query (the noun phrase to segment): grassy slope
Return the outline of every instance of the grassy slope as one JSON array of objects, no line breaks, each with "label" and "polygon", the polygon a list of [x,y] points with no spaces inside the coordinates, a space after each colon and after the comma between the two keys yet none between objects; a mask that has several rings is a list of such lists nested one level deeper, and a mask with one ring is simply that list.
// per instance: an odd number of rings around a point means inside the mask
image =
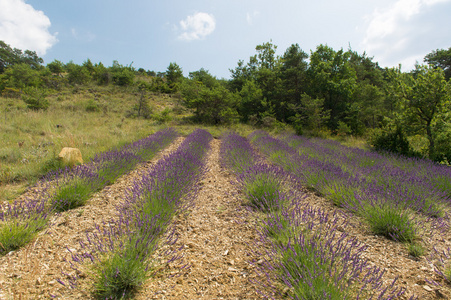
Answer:
[{"label": "grassy slope", "polygon": [[[47,98],[50,104],[49,108],[45,111],[34,111],[27,109],[25,103],[20,99],[0,97],[0,201],[14,199],[25,191],[27,187],[35,183],[37,179],[48,171],[48,166],[55,165],[57,156],[63,147],[75,147],[81,149],[84,161],[88,160],[95,154],[112,148],[147,136],[162,128],[169,126],[176,127],[179,132],[184,135],[189,133],[195,128],[203,128],[209,130],[213,136],[219,137],[223,131],[233,129],[245,135],[251,132],[253,128],[241,125],[229,127],[209,127],[191,123],[185,118],[191,114],[176,103],[177,99],[167,95],[154,95],[146,93],[153,113],[151,119],[127,117],[127,112],[131,110],[141,96],[135,88],[120,88],[113,86],[102,87],[98,86],[88,86],[86,87],[72,87],[50,94]],[[170,110],[169,118],[163,120],[157,116],[165,109]],[[88,112],[87,108],[95,102],[97,110]]]},{"label": "grassy slope", "polygon": [[[43,174],[46,165],[54,164],[56,158],[62,147],[75,147],[81,149],[85,162],[96,153],[148,136],[166,125],[156,121],[139,118],[125,118],[126,113],[131,109],[138,99],[133,90],[126,90],[111,87],[70,88],[48,96],[50,107],[45,111],[36,111],[28,110],[21,99],[0,98],[0,141],[0,199],[13,199]],[[150,102],[155,112],[160,111],[162,106],[171,108],[175,104],[170,97],[163,96],[151,96]],[[93,102],[97,104],[98,111],[87,111],[88,104]]]}]

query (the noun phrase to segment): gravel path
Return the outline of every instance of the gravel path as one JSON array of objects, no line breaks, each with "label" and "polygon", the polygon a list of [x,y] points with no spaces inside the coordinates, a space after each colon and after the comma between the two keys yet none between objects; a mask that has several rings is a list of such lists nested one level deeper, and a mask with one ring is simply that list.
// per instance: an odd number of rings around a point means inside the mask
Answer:
[{"label": "gravel path", "polygon": [[[212,141],[207,165],[209,169],[201,183],[201,188],[192,208],[188,214],[178,216],[175,221],[176,229],[180,236],[174,247],[182,247],[183,261],[191,266],[186,271],[171,278],[150,281],[144,288],[138,299],[182,299],[262,299],[249,279],[255,279],[256,274],[249,262],[257,258],[250,256],[250,245],[254,244],[257,234],[255,230],[255,221],[242,206],[242,198],[235,193],[235,189],[231,182],[236,177],[220,167],[219,162],[219,153],[220,141],[216,139]],[[170,266],[166,273],[178,272],[177,266]],[[161,277],[166,277],[163,273]]]}]

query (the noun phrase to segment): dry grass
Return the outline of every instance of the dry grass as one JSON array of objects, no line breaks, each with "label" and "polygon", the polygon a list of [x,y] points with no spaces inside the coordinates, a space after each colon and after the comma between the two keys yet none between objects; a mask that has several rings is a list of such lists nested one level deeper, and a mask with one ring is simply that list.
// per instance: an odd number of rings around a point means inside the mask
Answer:
[{"label": "dry grass", "polygon": [[[162,124],[151,119],[135,118],[126,118],[127,113],[135,104],[139,96],[135,94],[133,89],[128,90],[115,87],[94,87],[72,88],[47,96],[51,106],[45,111],[34,111],[27,109],[22,99],[0,98],[0,169],[0,200],[10,200],[23,193],[27,186],[32,184],[55,164],[55,159],[63,147],[75,147],[81,149],[84,161],[88,160],[95,154],[147,136],[166,126],[171,126],[173,122]],[[174,105],[174,100],[166,96],[149,96],[149,102],[155,114],[167,107],[171,110]],[[87,110],[89,105],[95,103],[95,111]]]}]

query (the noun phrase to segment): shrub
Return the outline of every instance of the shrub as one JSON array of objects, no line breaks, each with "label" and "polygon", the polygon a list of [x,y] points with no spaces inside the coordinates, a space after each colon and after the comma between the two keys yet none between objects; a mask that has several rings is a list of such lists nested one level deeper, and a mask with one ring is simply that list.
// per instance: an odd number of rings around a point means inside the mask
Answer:
[{"label": "shrub", "polygon": [[46,94],[45,90],[39,89],[29,89],[23,99],[27,106],[27,108],[34,110],[46,110],[49,106],[49,102],[46,98]]},{"label": "shrub", "polygon": [[351,128],[344,122],[340,121],[338,122],[337,135],[337,136],[342,137],[344,137],[352,133],[352,132]]},{"label": "shrub", "polygon": [[88,101],[85,108],[87,112],[98,112],[100,110],[99,107],[98,103],[93,99],[92,99]]},{"label": "shrub", "polygon": [[370,141],[376,151],[386,151],[396,153],[403,155],[408,156],[413,154],[410,144],[401,127],[397,126],[395,130],[382,130],[374,134]]},{"label": "shrub", "polygon": [[170,114],[170,110],[169,108],[165,108],[164,110],[158,113],[155,113],[152,118],[160,124],[163,124],[170,121],[172,118]]}]

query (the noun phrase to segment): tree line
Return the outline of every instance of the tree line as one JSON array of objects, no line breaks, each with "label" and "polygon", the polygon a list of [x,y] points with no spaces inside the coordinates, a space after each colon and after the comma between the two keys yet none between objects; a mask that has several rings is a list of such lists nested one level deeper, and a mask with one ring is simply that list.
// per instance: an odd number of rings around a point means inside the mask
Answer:
[{"label": "tree line", "polygon": [[394,68],[381,68],[373,58],[349,49],[336,50],[323,43],[307,54],[296,43],[288,47],[282,55],[277,55],[277,46],[270,41],[256,46],[256,53],[246,61],[240,60],[230,72],[230,80],[218,79],[203,68],[184,77],[181,67],[171,62],[165,72],[146,71],[141,68],[137,70],[131,65],[124,66],[115,61],[112,66],[106,67],[101,63],[94,64],[88,59],[81,66],[71,62],[64,64],[56,59],[44,67],[42,59],[33,52],[14,49],[0,41],[0,91],[39,89],[56,89],[69,85],[95,84],[102,85],[135,86],[140,90],[177,94],[185,106],[193,111],[195,121],[213,124],[227,124],[237,122],[249,123],[256,126],[276,126],[289,123],[298,133],[320,136],[333,134],[340,136],[351,135],[367,137],[376,149],[390,151],[411,156],[426,156],[434,160],[445,163],[451,161],[451,49],[437,49],[426,55],[423,64],[418,63],[413,71],[403,72],[401,66]]}]

